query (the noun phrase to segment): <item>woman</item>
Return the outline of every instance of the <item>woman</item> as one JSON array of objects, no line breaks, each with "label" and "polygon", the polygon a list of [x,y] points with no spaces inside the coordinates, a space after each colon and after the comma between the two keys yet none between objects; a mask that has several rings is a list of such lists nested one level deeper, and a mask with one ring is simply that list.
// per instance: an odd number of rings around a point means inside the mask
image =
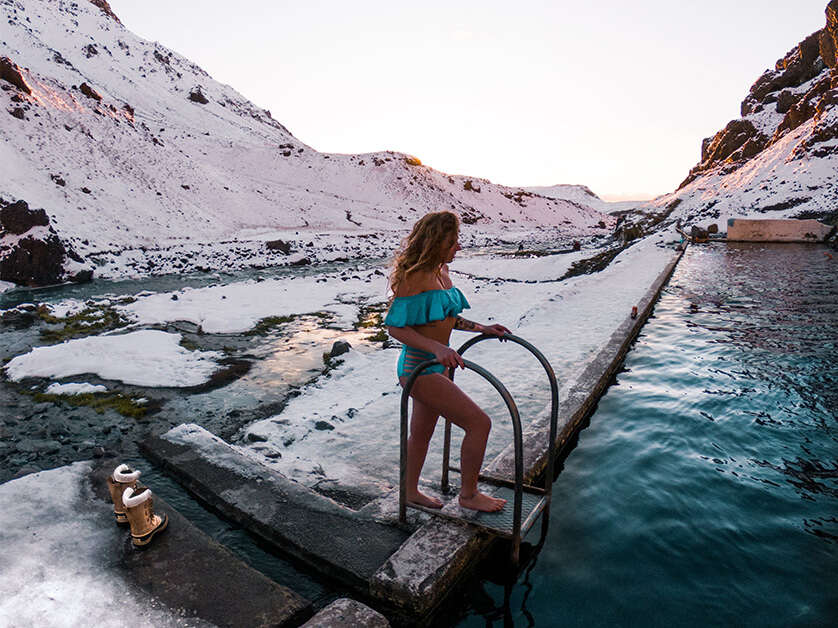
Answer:
[{"label": "woman", "polygon": [[413,406],[408,443],[406,485],[408,502],[432,508],[442,508],[442,501],[418,491],[418,481],[438,418],[440,414],[466,431],[461,448],[462,484],[458,501],[463,508],[492,512],[502,510],[506,500],[491,497],[478,491],[478,475],[481,468],[491,424],[490,418],[446,376],[448,368],[464,367],[462,357],[447,345],[452,329],[502,336],[510,331],[502,325],[482,325],[458,316],[462,310],[470,307],[465,297],[452,283],[447,266],[460,248],[458,240],[459,220],[455,213],[444,211],[426,215],[416,223],[401,252],[397,256],[389,282],[395,296],[385,321],[390,335],[403,344],[397,372],[402,387],[418,363],[435,358],[442,364],[425,369],[416,380],[411,391]]}]

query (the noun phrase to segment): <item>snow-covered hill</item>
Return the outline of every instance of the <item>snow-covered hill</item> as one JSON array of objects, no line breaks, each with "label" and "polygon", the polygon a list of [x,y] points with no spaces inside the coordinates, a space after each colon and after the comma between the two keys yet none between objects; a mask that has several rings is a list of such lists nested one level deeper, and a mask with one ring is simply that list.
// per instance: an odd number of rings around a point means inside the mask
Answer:
[{"label": "snow-covered hill", "polygon": [[105,1],[0,0],[0,41],[5,58],[0,83],[0,161],[3,165],[0,194],[4,204],[22,200],[46,211],[57,238],[82,261],[74,267],[96,265],[98,274],[118,275],[129,272],[165,272],[192,265],[212,268],[275,263],[277,254],[265,250],[264,240],[291,237],[300,252],[314,255],[301,247],[322,232],[357,234],[391,231],[394,238],[367,238],[363,251],[391,249],[405,227],[429,210],[452,209],[478,228],[527,229],[553,227],[573,233],[597,232],[612,221],[592,207],[498,185],[482,179],[444,174],[421,164],[417,158],[391,152],[357,155],[323,154],[299,141],[267,111],[260,109],[229,86],[218,83],[195,64],[159,44],[142,40],[123,27]]},{"label": "snow-covered hill", "polygon": [[670,219],[678,218],[687,223],[724,221],[733,217],[777,218],[814,217],[833,222],[838,218],[838,43],[838,0],[832,0],[826,7],[826,26],[807,37],[780,59],[753,84],[741,107],[742,118],[731,121],[723,130],[702,142],[701,159],[678,189],[649,203],[647,211],[668,212]]},{"label": "snow-covered hill", "polygon": [[566,200],[573,203],[596,209],[602,212],[609,213],[631,210],[643,206],[647,203],[642,200],[610,201],[603,200],[586,185],[560,184],[552,186],[538,186],[526,187],[528,191],[551,198]]}]

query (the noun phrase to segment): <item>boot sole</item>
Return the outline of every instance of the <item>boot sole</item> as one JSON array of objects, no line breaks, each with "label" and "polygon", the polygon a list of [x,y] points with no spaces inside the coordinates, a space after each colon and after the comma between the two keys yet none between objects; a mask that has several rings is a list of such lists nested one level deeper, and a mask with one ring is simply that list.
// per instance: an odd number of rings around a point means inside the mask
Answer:
[{"label": "boot sole", "polygon": [[166,529],[168,522],[168,516],[164,513],[160,513],[161,519],[161,523],[153,530],[141,536],[136,536],[132,535],[132,542],[135,548],[140,549],[145,549],[156,534]]},{"label": "boot sole", "polygon": [[130,523],[125,513],[114,512],[114,515],[116,524],[121,526],[128,525]]}]

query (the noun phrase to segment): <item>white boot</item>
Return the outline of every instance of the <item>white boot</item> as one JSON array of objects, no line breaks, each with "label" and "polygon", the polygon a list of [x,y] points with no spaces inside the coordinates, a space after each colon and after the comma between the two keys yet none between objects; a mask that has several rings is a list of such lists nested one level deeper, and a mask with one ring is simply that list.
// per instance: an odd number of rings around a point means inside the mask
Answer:
[{"label": "white boot", "polygon": [[142,548],[149,544],[155,534],[162,531],[166,528],[168,521],[167,514],[158,515],[154,514],[153,507],[152,492],[147,488],[138,489],[130,487],[123,492],[122,500],[126,508],[126,515],[130,524],[132,541],[135,547]]},{"label": "white boot", "polygon": [[107,479],[108,487],[114,506],[114,516],[118,525],[125,525],[129,523],[126,515],[126,511],[123,501],[122,496],[126,488],[134,488],[137,484],[137,480],[140,475],[140,471],[133,471],[125,464],[120,464]]}]

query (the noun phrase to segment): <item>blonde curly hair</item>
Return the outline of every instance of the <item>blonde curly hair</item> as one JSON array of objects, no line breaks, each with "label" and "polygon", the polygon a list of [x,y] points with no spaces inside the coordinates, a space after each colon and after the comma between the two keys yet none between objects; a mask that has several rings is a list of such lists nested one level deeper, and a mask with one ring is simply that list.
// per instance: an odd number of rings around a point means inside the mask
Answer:
[{"label": "blonde curly hair", "polygon": [[442,211],[427,214],[417,221],[408,237],[403,241],[402,246],[395,258],[392,271],[389,278],[390,287],[395,296],[399,286],[409,274],[419,271],[433,272],[438,273],[445,260],[446,251],[452,246],[452,236],[455,241],[459,231],[460,222],[457,215],[449,211]]}]

